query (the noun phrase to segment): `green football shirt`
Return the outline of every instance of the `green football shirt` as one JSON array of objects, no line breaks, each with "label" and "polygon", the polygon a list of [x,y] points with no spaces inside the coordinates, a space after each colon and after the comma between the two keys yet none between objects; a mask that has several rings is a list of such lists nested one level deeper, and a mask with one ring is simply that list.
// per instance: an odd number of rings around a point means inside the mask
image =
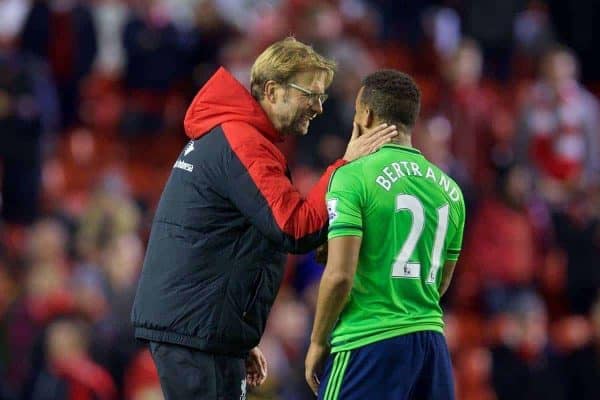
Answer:
[{"label": "green football shirt", "polygon": [[457,260],[461,249],[465,215],[465,207],[462,192],[456,183],[415,149],[389,143],[375,153],[352,162],[338,169],[331,179],[327,196],[327,204],[329,215],[329,239],[342,236],[362,236],[362,241],[357,269],[349,299],[337,322],[331,337],[332,352],[345,351],[385,339],[414,332],[429,330],[444,332],[439,290],[444,265],[447,260]]}]

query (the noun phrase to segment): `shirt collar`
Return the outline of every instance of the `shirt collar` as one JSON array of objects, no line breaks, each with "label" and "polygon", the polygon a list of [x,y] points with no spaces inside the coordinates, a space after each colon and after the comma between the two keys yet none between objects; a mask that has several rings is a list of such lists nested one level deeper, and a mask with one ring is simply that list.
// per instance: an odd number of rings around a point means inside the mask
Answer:
[{"label": "shirt collar", "polygon": [[422,153],[417,149],[412,147],[404,146],[397,144],[391,143],[389,143],[382,146],[382,147],[386,148],[387,147],[406,151],[420,155]]}]

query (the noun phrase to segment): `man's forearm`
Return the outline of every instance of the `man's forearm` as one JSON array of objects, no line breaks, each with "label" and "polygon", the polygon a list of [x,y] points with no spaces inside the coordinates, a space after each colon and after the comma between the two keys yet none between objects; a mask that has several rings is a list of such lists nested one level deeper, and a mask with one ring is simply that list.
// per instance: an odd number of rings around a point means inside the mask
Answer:
[{"label": "man's forearm", "polygon": [[352,287],[353,282],[353,278],[334,273],[328,273],[334,268],[327,268],[320,283],[315,320],[310,341],[321,344],[326,344],[337,320],[346,303],[347,299]]}]

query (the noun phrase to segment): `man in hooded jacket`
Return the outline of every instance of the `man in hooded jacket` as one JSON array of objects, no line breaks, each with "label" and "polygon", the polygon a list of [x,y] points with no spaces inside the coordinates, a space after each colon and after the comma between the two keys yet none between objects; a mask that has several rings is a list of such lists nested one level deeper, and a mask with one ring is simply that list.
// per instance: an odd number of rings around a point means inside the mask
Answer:
[{"label": "man in hooded jacket", "polygon": [[268,315],[281,283],[286,254],[308,252],[326,241],[328,216],[324,198],[329,178],[336,168],[363,155],[373,152],[397,134],[395,127],[380,126],[370,131],[362,132],[355,126],[344,157],[330,165],[305,199],[292,184],[285,157],[275,145],[288,135],[307,135],[310,120],[322,112],[327,89],[333,78],[336,65],[293,37],[271,44],[257,59],[252,67],[250,94],[225,68],[220,68],[201,89],[188,109],[185,119],[185,130],[190,139],[175,162],[157,208],[132,313],[136,338],[148,341],[166,399],[245,399],[246,385],[254,386],[263,382],[267,374],[266,360],[257,346],[263,333]]}]

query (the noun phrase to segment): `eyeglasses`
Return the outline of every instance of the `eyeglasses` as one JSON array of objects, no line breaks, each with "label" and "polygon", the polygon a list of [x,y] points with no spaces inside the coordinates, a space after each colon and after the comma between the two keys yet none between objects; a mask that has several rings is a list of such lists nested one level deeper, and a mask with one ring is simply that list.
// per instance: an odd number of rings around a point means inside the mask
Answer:
[{"label": "eyeglasses", "polygon": [[319,101],[322,106],[328,98],[328,94],[326,93],[315,93],[294,83],[287,83],[287,85],[303,93],[305,97],[307,97],[311,103],[312,104],[317,100]]}]

